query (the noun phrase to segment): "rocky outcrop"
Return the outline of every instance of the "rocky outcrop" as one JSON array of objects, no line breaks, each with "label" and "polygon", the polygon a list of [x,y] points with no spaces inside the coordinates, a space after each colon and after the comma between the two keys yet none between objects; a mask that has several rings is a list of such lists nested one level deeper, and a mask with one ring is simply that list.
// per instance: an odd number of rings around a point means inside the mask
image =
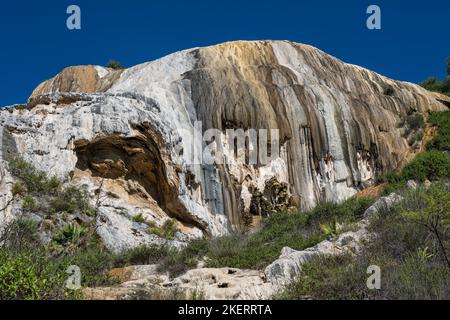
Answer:
[{"label": "rocky outcrop", "polygon": [[[220,235],[262,216],[296,208],[307,209],[322,200],[340,201],[372,184],[376,175],[398,168],[412,158],[416,150],[408,144],[402,119],[405,115],[447,109],[443,99],[413,84],[391,80],[366,69],[344,63],[311,46],[283,41],[227,42],[216,46],[182,51],[157,60],[120,71],[91,66],[68,68],[54,78],[41,84],[33,93],[27,106],[6,108],[0,112],[0,130],[2,145],[0,207],[6,206],[11,197],[8,185],[8,159],[19,155],[39,169],[59,176],[69,183],[85,186],[95,199],[96,192],[104,195],[99,205],[98,230],[103,240],[112,250],[120,250],[155,241],[159,238],[145,232],[145,227],[133,222],[133,217],[140,214],[159,227],[169,218],[177,221],[176,243],[205,235]],[[233,135],[239,128],[250,135],[257,132],[257,140],[245,139],[236,145]],[[258,152],[262,145],[268,148],[270,153]],[[11,209],[5,209],[4,216],[13,216]],[[264,136],[258,130],[275,130]],[[206,136],[210,129],[216,129],[214,135]],[[256,155],[256,163],[246,161]]]},{"label": "rocky outcrop", "polygon": [[77,66],[65,68],[63,71],[53,78],[42,83],[34,90],[29,101],[33,101],[35,97],[51,93],[60,92],[79,92],[88,93],[103,92],[107,91],[120,76],[123,70],[115,70],[98,66]]}]

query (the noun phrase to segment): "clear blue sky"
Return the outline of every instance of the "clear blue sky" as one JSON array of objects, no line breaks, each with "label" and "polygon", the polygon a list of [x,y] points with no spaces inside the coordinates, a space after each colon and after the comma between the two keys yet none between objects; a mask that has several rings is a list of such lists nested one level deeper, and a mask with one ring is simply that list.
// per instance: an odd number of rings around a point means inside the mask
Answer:
[{"label": "clear blue sky", "polygon": [[[443,77],[445,73],[445,60],[450,54],[450,0],[372,0],[313,0],[305,1],[297,0],[183,1],[137,0],[117,1],[111,0],[31,1],[16,0],[0,2],[0,37],[1,41],[0,58],[0,106],[25,102],[31,92],[40,82],[53,76],[66,66],[85,64],[106,64],[109,59],[115,59],[128,66],[155,59],[181,49],[210,45],[231,40],[284,39],[313,45],[347,62],[363,66],[395,79],[418,82],[430,75]],[[66,27],[66,9],[69,4],[78,4],[82,11],[82,31],[69,31]],[[371,4],[380,5],[382,12],[382,31],[371,31],[366,28],[366,8]]]}]

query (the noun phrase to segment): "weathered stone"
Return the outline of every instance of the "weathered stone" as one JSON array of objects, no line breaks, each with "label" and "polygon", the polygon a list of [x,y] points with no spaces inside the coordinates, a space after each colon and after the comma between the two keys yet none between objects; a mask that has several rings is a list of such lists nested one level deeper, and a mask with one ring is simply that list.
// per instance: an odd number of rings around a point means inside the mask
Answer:
[{"label": "weathered stone", "polygon": [[[18,154],[38,169],[57,175],[69,183],[87,187],[99,212],[98,231],[107,246],[116,251],[154,242],[159,243],[167,241],[145,232],[144,226],[136,226],[131,219],[141,212],[150,223],[160,226],[169,218],[177,221],[176,245],[194,238],[222,235],[241,226],[244,214],[268,215],[298,207],[308,210],[321,200],[336,201],[344,200],[374,182],[375,175],[399,168],[414,156],[415,152],[396,125],[413,109],[421,114],[447,109],[443,98],[413,84],[391,80],[363,68],[344,63],[311,46],[284,41],[244,41],[182,51],[157,60],[120,71],[91,66],[71,67],[36,88],[27,105],[10,107],[0,111],[1,146],[0,163],[0,207],[7,206],[0,223],[16,215],[8,204],[12,196],[8,161]],[[203,143],[193,128],[196,121],[202,122],[202,132],[217,128],[225,137],[226,129],[278,129],[280,139],[279,154],[269,159],[268,163],[242,164],[234,159],[234,152],[224,152],[223,157],[226,164],[189,162],[184,156]],[[229,141],[223,140],[224,151],[229,149]]]},{"label": "weathered stone", "polygon": [[408,180],[406,184],[406,186],[407,188],[415,190],[417,187],[417,183],[413,180]]}]

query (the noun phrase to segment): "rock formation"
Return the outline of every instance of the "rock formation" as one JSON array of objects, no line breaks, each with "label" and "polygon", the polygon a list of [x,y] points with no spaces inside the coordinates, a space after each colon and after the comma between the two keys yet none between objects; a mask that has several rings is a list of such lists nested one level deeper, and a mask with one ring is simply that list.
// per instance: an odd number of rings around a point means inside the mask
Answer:
[{"label": "rock formation", "polygon": [[[8,170],[8,160],[19,155],[39,169],[59,176],[69,183],[86,187],[93,197],[100,192],[105,195],[99,204],[98,232],[108,247],[116,251],[159,240],[157,236],[149,234],[132,218],[140,214],[159,227],[170,218],[178,222],[174,245],[205,235],[218,236],[257,218],[277,211],[311,207],[321,200],[340,201],[371,185],[376,176],[401,167],[414,156],[418,146],[410,146],[404,134],[405,126],[401,120],[407,115],[447,109],[447,100],[414,84],[391,80],[369,70],[342,62],[311,46],[284,41],[228,42],[210,47],[183,51],[121,71],[91,66],[68,68],[54,78],[43,83],[35,90],[26,105],[6,108],[0,111],[0,208],[6,207],[0,222],[13,218],[15,210],[10,206],[12,177]],[[258,136],[258,146],[246,139],[243,148],[233,149],[227,130],[278,130],[278,138]],[[251,152],[265,143],[270,151],[268,155],[258,153],[256,164],[237,162],[235,155],[242,155],[246,160]],[[213,144],[223,161],[207,161],[197,157]],[[222,135],[202,139],[208,129],[217,129]]]}]

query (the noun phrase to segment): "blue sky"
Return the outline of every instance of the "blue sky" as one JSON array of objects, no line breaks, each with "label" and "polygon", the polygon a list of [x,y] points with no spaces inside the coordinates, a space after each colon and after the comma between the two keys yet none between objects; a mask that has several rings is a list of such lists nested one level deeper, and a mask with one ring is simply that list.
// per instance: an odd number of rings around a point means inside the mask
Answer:
[{"label": "blue sky", "polygon": [[[347,62],[363,66],[395,79],[418,82],[430,75],[443,77],[445,73],[445,60],[450,54],[450,0],[392,0],[384,1],[348,0],[344,1],[312,0],[272,0],[182,1],[138,0],[116,1],[112,0],[32,1],[15,0],[0,2],[0,67],[0,106],[25,102],[31,92],[40,82],[53,76],[66,66],[85,64],[105,64],[111,59],[119,60],[123,65],[128,66],[155,59],[178,50],[200,46],[204,46],[232,40],[285,39],[313,45]],[[66,27],[66,9],[71,4],[80,5],[82,12],[82,31],[69,31]],[[366,8],[371,4],[380,5],[382,12],[382,30],[371,31],[366,28]]]}]

